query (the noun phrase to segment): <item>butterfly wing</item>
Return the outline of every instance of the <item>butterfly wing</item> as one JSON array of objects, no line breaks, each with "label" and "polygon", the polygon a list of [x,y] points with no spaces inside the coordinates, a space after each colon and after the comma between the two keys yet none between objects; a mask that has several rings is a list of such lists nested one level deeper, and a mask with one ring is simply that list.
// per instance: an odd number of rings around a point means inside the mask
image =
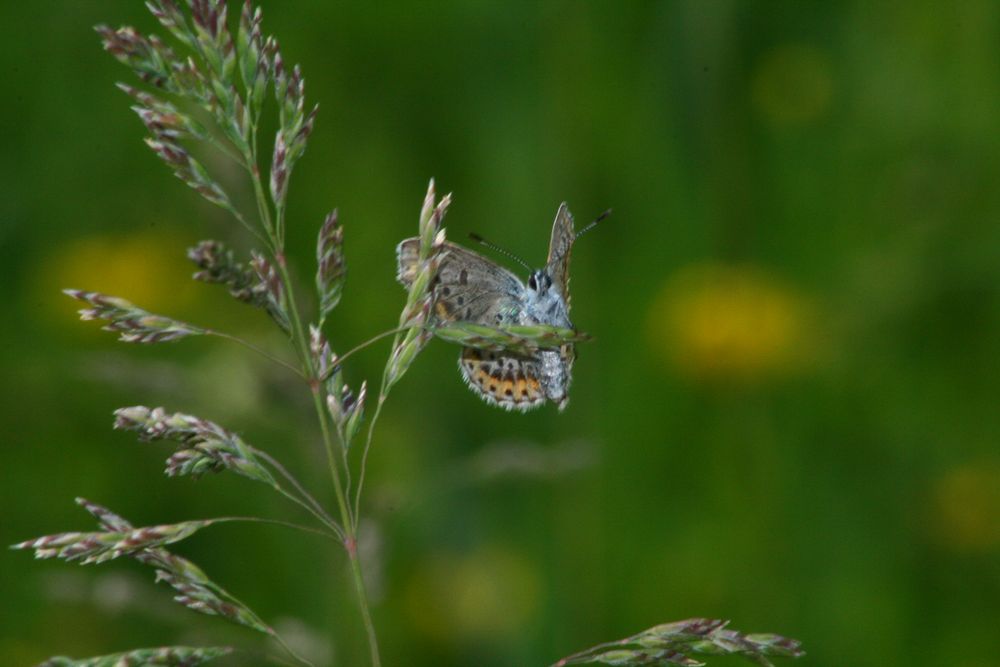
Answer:
[{"label": "butterfly wing", "polygon": [[492,352],[473,348],[463,348],[459,361],[459,367],[465,381],[471,389],[487,402],[509,410],[527,411],[540,406],[545,402],[547,397],[541,382],[539,363],[538,358]]},{"label": "butterfly wing", "polygon": [[569,308],[569,268],[571,249],[575,239],[574,219],[568,209],[567,203],[563,202],[558,209],[553,225],[546,268],[554,286]]},{"label": "butterfly wing", "polygon": [[[433,287],[436,291],[436,315],[441,322],[461,320],[496,326],[519,323],[523,305],[524,285],[516,275],[475,252],[449,242]],[[536,358],[488,351],[467,347],[462,349],[459,361],[460,373],[470,389],[487,402],[507,409],[525,411],[539,406],[547,400],[541,384],[539,363]],[[419,240],[412,238],[403,241],[397,248],[398,266],[397,279],[406,287],[416,278]]]},{"label": "butterfly wing", "polygon": [[[515,274],[477,253],[450,242],[445,243],[445,253],[432,286],[436,293],[435,316],[442,322],[467,321],[494,326],[517,323],[520,313],[523,293],[525,289],[521,281]],[[410,238],[401,242],[397,248],[398,270],[397,279],[407,288],[416,276],[419,245],[419,238]]]}]

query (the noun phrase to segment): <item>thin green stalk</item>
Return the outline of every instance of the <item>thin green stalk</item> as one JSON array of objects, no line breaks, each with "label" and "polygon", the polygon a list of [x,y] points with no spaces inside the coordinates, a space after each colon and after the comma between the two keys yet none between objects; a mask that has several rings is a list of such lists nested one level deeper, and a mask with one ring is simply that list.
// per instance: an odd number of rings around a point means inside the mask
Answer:
[{"label": "thin green stalk", "polygon": [[357,549],[357,526],[339,476],[336,471],[332,440],[324,406],[320,397],[320,391],[318,387],[313,392],[315,409],[320,422],[324,445],[326,450],[344,526],[345,536],[344,544],[351,563],[352,577],[360,611],[368,640],[373,667],[381,667],[377,636],[371,616]]},{"label": "thin green stalk", "polygon": [[344,541],[345,535],[342,529],[334,522],[327,519],[323,514],[318,512],[305,501],[293,494],[283,487],[277,484],[274,487],[276,491],[309,512],[334,533],[339,540]]},{"label": "thin green stalk", "polygon": [[253,139],[249,152],[245,156],[244,165],[250,175],[260,218],[269,240],[272,255],[277,256],[282,249],[275,235],[269,208],[261,180],[256,151],[256,139],[257,129],[255,125],[251,131]]},{"label": "thin green stalk", "polygon": [[219,517],[208,520],[213,523],[236,522],[245,522],[262,523],[274,525],[278,525],[322,536],[328,538],[333,537],[327,532],[314,528],[291,522],[275,519],[270,519],[261,517],[243,516],[232,516],[230,517]]},{"label": "thin green stalk", "polygon": [[[321,397],[322,388],[316,376],[308,349],[308,344],[299,314],[289,273],[282,253],[278,255],[276,264],[284,285],[290,312],[289,317],[292,327],[294,341],[297,345],[313,395],[315,409],[320,423],[324,446],[344,529],[344,544],[350,560],[357,599],[368,640],[373,667],[381,667],[377,637],[371,616],[356,546],[356,526],[337,466],[333,443],[328,423],[326,410]],[[258,176],[255,180],[255,188],[263,200],[263,191]]]},{"label": "thin green stalk", "polygon": [[374,336],[360,343],[342,355],[338,355],[337,359],[338,363],[342,363],[348,358],[354,354],[389,336],[398,334],[406,331],[411,327],[401,327],[394,329],[385,331]]},{"label": "thin green stalk", "polygon": [[384,403],[386,399],[386,395],[384,390],[385,382],[384,377],[375,409],[370,422],[362,455],[358,478],[357,488],[355,492],[355,499],[354,508],[355,522],[353,527],[356,532],[358,526],[357,519],[360,513],[360,508],[361,496],[365,479],[368,457],[370,449],[375,425],[380,415]]},{"label": "thin green stalk", "polygon": [[322,436],[345,534],[344,544],[350,560],[353,579],[358,603],[369,644],[370,653],[373,667],[381,667],[376,631],[371,616],[359,558],[357,552],[357,525],[337,467],[334,446],[327,418],[327,412],[321,396],[322,387],[316,375],[308,349],[304,332],[295,302],[291,281],[285,264],[282,257],[278,265],[285,287],[291,313],[290,317],[293,327],[294,337],[300,346],[310,383],[314,401],[314,407],[320,424]]},{"label": "thin green stalk", "polygon": [[277,268],[282,280],[289,309],[289,318],[292,330],[291,338],[304,368],[304,376],[310,386],[314,401],[314,405],[320,424],[325,450],[343,525],[343,543],[350,559],[357,600],[368,640],[373,667],[381,667],[377,638],[370,611],[357,552],[356,525],[337,465],[325,407],[321,396],[322,386],[316,374],[309,351],[307,339],[298,310],[293,287],[287,267],[282,244],[272,220],[256,159],[256,126],[251,133],[253,137],[250,151],[246,158],[246,166],[250,174],[261,219],[271,241],[271,248]]},{"label": "thin green stalk", "polygon": [[[374,429],[387,396],[386,384],[388,377],[388,366],[383,371],[376,408],[369,423],[358,476],[357,488],[355,492],[355,516],[360,515],[360,502],[365,479],[368,457],[372,441]],[[395,350],[399,344],[400,338],[409,327],[396,328],[391,350]],[[357,531],[357,521],[352,528]],[[386,333],[379,336],[389,335]]]},{"label": "thin green stalk", "polygon": [[362,616],[369,644],[373,667],[381,667],[376,631],[367,605],[367,597],[360,560],[357,554],[356,541],[352,541],[350,553],[353,579],[357,596],[361,604]]},{"label": "thin green stalk", "polygon": [[[337,363],[340,364],[357,352],[370,346],[376,342],[391,335],[397,335],[406,331],[409,327],[403,327],[380,333],[364,341],[337,358]],[[352,480],[348,455],[348,444],[342,431],[338,426],[337,433],[342,445],[341,449],[346,481],[345,486],[345,494],[349,499],[351,495]],[[360,512],[360,483],[359,485],[358,496],[353,508],[354,524],[355,532],[357,529],[357,523]],[[363,477],[367,459],[367,451],[371,436],[369,432],[359,474]],[[381,404],[384,400],[380,392],[380,398],[374,414],[373,421],[377,420],[378,414],[381,410]]]},{"label": "thin green stalk", "polygon": [[283,282],[289,309],[289,318],[292,329],[292,336],[298,348],[305,370],[305,377],[308,383],[318,382],[309,351],[308,340],[298,312],[291,280],[286,264],[283,249],[276,256],[277,268]]},{"label": "thin green stalk", "polygon": [[243,227],[249,232],[259,241],[266,244],[269,241],[257,231],[235,207],[230,206],[226,208]]},{"label": "thin green stalk", "polygon": [[336,431],[338,441],[340,445],[341,456],[344,473],[344,488],[345,498],[348,499],[348,505],[350,502],[352,481],[348,445],[343,428],[340,424],[334,424]]},{"label": "thin green stalk", "polygon": [[268,634],[292,657],[300,663],[309,667],[315,667],[314,663],[299,654],[287,644],[282,636],[274,630],[273,632]]},{"label": "thin green stalk", "polygon": [[300,499],[306,502],[311,510],[323,523],[336,531],[341,538],[344,536],[342,530],[335,520],[326,513],[322,506],[286,468],[275,459],[265,452],[259,449],[253,448],[254,454],[265,460],[293,485],[300,495],[296,500]]},{"label": "thin green stalk", "polygon": [[304,375],[300,369],[274,356],[257,346],[245,340],[234,335],[219,331],[210,329],[206,329],[204,334],[211,335],[231,341],[249,349],[275,363],[284,367],[297,375],[301,378],[305,379]]}]

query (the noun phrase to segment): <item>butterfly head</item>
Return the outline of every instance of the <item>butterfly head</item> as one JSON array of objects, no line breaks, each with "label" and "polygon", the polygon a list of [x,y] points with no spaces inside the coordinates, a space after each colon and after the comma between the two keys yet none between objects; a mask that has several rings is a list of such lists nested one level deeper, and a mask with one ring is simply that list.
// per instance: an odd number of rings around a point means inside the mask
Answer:
[{"label": "butterfly head", "polygon": [[529,290],[537,296],[541,296],[547,293],[552,285],[552,279],[546,269],[539,269],[532,272],[529,277],[527,285]]},{"label": "butterfly head", "polygon": [[564,296],[554,284],[552,276],[546,268],[532,271],[527,282],[524,299],[524,314],[529,323],[538,323],[570,328],[572,326],[568,317],[568,307]]}]

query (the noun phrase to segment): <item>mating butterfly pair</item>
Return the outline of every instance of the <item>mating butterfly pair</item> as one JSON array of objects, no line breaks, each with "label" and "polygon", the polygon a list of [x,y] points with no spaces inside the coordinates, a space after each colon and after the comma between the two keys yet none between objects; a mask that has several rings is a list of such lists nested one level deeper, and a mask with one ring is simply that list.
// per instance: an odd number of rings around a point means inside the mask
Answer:
[{"label": "mating butterfly pair", "polygon": [[[501,328],[510,325],[547,325],[572,329],[569,313],[570,302],[568,289],[570,252],[575,239],[595,223],[577,233],[568,206],[564,202],[559,208],[553,225],[547,260],[544,268],[532,271],[526,285],[512,272],[480,254],[451,242],[446,242],[438,273],[432,287],[435,291],[435,319],[442,324],[465,321]],[[515,354],[509,351],[493,352],[470,347],[463,348],[459,361],[460,370],[469,387],[486,401],[504,408],[525,411],[540,406],[547,400],[556,403],[561,410],[566,407],[575,351],[573,344],[564,344],[558,349],[543,349],[529,355]],[[397,246],[398,280],[408,287],[417,273],[419,239],[410,237]]]}]

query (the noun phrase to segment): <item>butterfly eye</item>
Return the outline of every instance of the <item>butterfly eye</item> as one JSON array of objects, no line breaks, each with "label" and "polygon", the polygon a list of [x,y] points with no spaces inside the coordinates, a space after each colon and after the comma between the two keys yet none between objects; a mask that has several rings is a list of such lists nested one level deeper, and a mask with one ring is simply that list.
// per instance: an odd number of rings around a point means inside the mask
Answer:
[{"label": "butterfly eye", "polygon": [[529,278],[528,282],[528,286],[530,290],[537,291],[538,289],[538,283],[535,274],[532,274]]}]

